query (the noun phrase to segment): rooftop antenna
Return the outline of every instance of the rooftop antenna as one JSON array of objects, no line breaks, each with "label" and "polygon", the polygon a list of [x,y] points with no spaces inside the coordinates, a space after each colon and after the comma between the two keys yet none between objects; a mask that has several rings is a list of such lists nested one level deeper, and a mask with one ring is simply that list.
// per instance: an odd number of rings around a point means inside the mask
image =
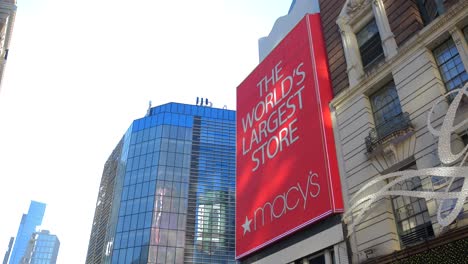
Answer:
[{"label": "rooftop antenna", "polygon": [[153,101],[149,100],[149,105],[147,111],[146,116],[150,116],[151,112],[152,102]]},{"label": "rooftop antenna", "polygon": [[213,103],[207,98],[200,97],[196,97],[196,105],[202,106],[206,106],[211,107],[213,106]]}]

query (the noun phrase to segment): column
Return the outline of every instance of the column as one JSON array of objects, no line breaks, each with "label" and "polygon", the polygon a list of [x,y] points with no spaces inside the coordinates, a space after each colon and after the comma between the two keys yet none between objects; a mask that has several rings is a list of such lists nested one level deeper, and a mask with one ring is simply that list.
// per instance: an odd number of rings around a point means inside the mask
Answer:
[{"label": "column", "polygon": [[377,26],[378,27],[382,43],[382,45],[386,59],[394,57],[397,53],[397,47],[395,39],[390,27],[386,13],[384,4],[383,4],[382,0],[374,0],[372,3],[372,8]]},{"label": "column", "polygon": [[325,262],[325,264],[333,264],[331,255],[330,250],[326,249],[324,252]]},{"label": "column", "polygon": [[347,64],[347,69],[349,81],[349,86],[352,87],[356,85],[364,74],[364,72],[356,38],[356,37],[349,24],[342,16],[337,21],[338,26],[339,26],[346,60]]}]

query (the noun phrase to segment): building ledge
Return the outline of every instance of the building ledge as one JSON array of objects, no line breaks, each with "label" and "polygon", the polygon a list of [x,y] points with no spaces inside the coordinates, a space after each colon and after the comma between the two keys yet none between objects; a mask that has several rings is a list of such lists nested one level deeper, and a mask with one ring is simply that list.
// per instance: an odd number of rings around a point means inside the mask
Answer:
[{"label": "building ledge", "polygon": [[466,226],[456,229],[450,230],[435,238],[421,243],[387,255],[370,259],[361,263],[366,264],[372,264],[376,263],[381,264],[393,263],[397,262],[414,257],[419,254],[423,254],[429,251],[435,251],[437,248],[451,244],[456,241],[464,240],[463,243],[468,243],[468,226]]}]

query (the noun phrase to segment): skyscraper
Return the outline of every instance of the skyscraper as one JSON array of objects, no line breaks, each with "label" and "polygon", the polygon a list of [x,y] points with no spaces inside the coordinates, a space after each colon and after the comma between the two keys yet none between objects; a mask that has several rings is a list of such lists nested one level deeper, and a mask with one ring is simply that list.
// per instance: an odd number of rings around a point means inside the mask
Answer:
[{"label": "skyscraper", "polygon": [[9,263],[12,264],[18,264],[26,251],[28,244],[29,239],[30,239],[32,234],[36,231],[37,226],[41,225],[46,206],[46,204],[35,201],[31,201],[29,209],[27,214],[23,214],[14,245],[11,257]]},{"label": "skyscraper", "polygon": [[16,12],[16,0],[0,0],[0,90],[1,88],[1,83],[3,75],[5,65],[8,57],[9,47],[11,37],[15,18]]},{"label": "skyscraper", "polygon": [[88,248],[86,263],[100,263],[104,260],[105,242],[106,235],[110,214],[112,207],[114,185],[121,154],[122,152],[123,138],[117,145],[105,164],[101,180],[92,228]]},{"label": "skyscraper", "polygon": [[[94,239],[92,233],[86,263],[234,263],[235,165],[235,112],[230,110],[176,103],[169,103],[149,109],[147,115],[134,121],[122,139],[123,144],[120,154],[114,153],[111,157],[120,157],[111,176],[108,175],[110,168],[105,166],[103,177],[114,178],[113,182],[109,180],[101,181],[100,194],[98,201],[102,200],[101,190],[113,188],[112,197],[112,210],[101,212],[99,217],[94,219],[93,225],[106,223],[106,235]],[[97,247],[101,243],[106,246]]]},{"label": "skyscraper", "polygon": [[8,260],[11,252],[14,240],[14,237],[11,237],[9,241],[8,247],[6,252],[5,253],[4,258],[2,263],[4,264],[8,264]]},{"label": "skyscraper", "polygon": [[25,253],[21,260],[21,264],[55,264],[57,259],[60,244],[59,240],[56,235],[50,234],[49,230],[41,230],[40,232],[36,232],[32,235]]}]

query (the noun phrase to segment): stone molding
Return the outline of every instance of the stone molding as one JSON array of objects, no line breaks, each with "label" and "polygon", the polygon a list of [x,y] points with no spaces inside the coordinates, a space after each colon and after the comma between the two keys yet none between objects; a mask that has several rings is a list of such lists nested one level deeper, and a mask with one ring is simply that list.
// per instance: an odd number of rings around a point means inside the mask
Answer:
[{"label": "stone molding", "polygon": [[397,54],[392,58],[388,60],[371,74],[365,78],[362,78],[356,85],[352,86],[350,85],[346,88],[333,99],[330,104],[335,108],[339,109],[342,104],[360,94],[364,93],[370,89],[372,89],[374,84],[389,74],[394,66],[400,64],[414,54],[418,50],[424,49],[440,40],[441,35],[447,32],[454,27],[465,18],[466,11],[468,8],[468,1],[462,1],[454,5],[446,12],[407,41],[404,46],[400,47]]},{"label": "stone molding", "polygon": [[348,0],[343,7],[336,22],[338,24],[342,38],[342,40],[347,66],[348,78],[350,87],[353,87],[359,83],[365,76],[364,67],[363,67],[355,32],[368,18],[365,11],[370,7],[378,28],[385,57],[388,60],[396,56],[397,52],[397,47],[395,39],[390,27],[383,2],[380,0]]}]

